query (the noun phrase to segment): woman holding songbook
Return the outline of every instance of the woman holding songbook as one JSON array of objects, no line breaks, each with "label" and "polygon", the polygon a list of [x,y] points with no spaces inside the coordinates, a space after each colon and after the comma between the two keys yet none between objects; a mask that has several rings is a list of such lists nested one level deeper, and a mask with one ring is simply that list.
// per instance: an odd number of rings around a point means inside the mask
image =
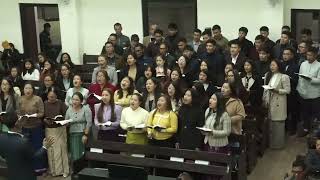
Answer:
[{"label": "woman holding songbook", "polygon": [[61,100],[64,101],[65,101],[66,96],[66,92],[71,88],[73,87],[73,74],[72,74],[70,66],[67,64],[62,64],[60,70],[56,79],[56,83],[57,87],[59,87],[62,92],[61,95],[62,95]]},{"label": "woman holding songbook", "polygon": [[205,115],[205,124],[201,130],[200,128],[201,134],[205,135],[204,142],[204,149],[211,152],[223,153],[227,153],[228,151],[228,137],[231,132],[231,121],[230,117],[226,111],[225,100],[222,94],[218,92],[212,95],[209,100],[209,108],[206,110]]},{"label": "woman holding songbook", "polygon": [[146,126],[149,114],[150,113],[141,107],[141,106],[143,102],[143,99],[141,95],[137,93],[134,93],[131,97],[130,102],[130,106],[123,109],[121,116],[120,125],[122,129],[127,131],[126,143],[131,144],[147,144],[148,141],[146,133]]},{"label": "woman holding songbook", "polygon": [[203,141],[203,138],[200,132],[197,128],[198,127],[202,127],[204,124],[204,114],[202,109],[199,104],[200,96],[198,92],[194,89],[190,88],[191,89],[187,89],[182,99],[183,104],[182,105],[178,112],[178,122],[179,126],[178,127],[176,148],[195,150],[196,149],[200,149]]},{"label": "woman holding songbook", "polygon": [[122,109],[121,106],[115,104],[114,99],[114,94],[112,90],[107,88],[106,88],[102,90],[102,96],[101,103],[95,104],[94,107],[96,114],[95,112],[94,121],[95,125],[98,130],[98,140],[102,140],[117,141],[119,140],[118,133],[119,135],[119,128],[121,113]]},{"label": "woman holding songbook", "polygon": [[47,150],[48,160],[49,170],[48,168],[48,173],[53,176],[58,176],[63,175],[63,177],[67,177],[69,174],[68,149],[67,151],[67,135],[66,126],[62,126],[55,122],[65,120],[64,116],[68,107],[61,100],[57,99],[58,90],[53,87],[48,88],[47,98],[48,100],[44,102],[44,121],[46,125],[45,133],[46,137],[54,137],[55,141],[53,145]]},{"label": "woman holding songbook", "polygon": [[270,70],[266,73],[264,81],[264,85],[263,100],[264,104],[268,109],[268,116],[271,121],[270,130],[271,128],[270,139],[270,147],[274,149],[284,148],[285,142],[285,121],[287,117],[287,95],[291,92],[290,84],[290,80],[288,75],[282,73],[282,69],[281,64],[278,60],[272,60],[270,64]]},{"label": "woman holding songbook", "polygon": [[157,101],[157,105],[155,109],[150,112],[147,124],[147,130],[149,141],[150,144],[155,146],[166,147],[174,147],[175,140],[174,136],[177,131],[178,124],[177,115],[172,111],[171,100],[170,102],[170,97],[166,95],[161,95]]},{"label": "woman holding songbook", "polygon": [[[19,108],[18,105],[19,97],[15,92],[13,88],[13,82],[7,78],[3,78],[1,82],[0,102],[0,104],[1,112],[5,113],[6,112],[14,112]],[[0,132],[6,132],[9,130],[5,125],[1,123],[1,120],[0,121]],[[2,120],[1,116],[0,114],[0,120],[1,118]]]},{"label": "woman holding songbook", "polygon": [[88,96],[89,92],[90,91],[82,86],[83,82],[82,81],[82,77],[78,74],[77,74],[73,76],[73,88],[68,89],[67,93],[66,94],[65,103],[67,106],[72,105],[72,97],[75,92],[80,92],[84,98],[82,104],[86,104],[86,99]]},{"label": "woman holding songbook", "polygon": [[[31,144],[34,149],[40,149],[42,146],[42,142],[44,138],[44,130],[42,122],[42,119],[44,115],[44,105],[42,99],[38,96],[34,95],[35,89],[31,82],[26,82],[24,86],[23,92],[23,96],[21,96],[18,105],[19,109],[17,111],[19,118],[17,125],[18,127],[22,127],[22,133],[28,140]],[[39,174],[44,173],[47,169],[47,163],[42,159],[46,159],[44,157],[41,159],[35,160],[33,166],[35,172]]]},{"label": "woman holding songbook", "polygon": [[114,94],[114,98],[115,104],[116,104],[123,107],[128,107],[130,104],[130,100],[132,95],[137,92],[134,88],[134,82],[132,78],[128,76],[126,76],[121,80],[120,85],[120,89],[116,90]]},{"label": "woman holding songbook", "polygon": [[70,122],[69,135],[69,150],[71,154],[71,160],[74,161],[78,160],[84,155],[85,149],[85,143],[86,145],[88,139],[89,133],[92,123],[92,114],[90,109],[87,105],[83,105],[82,103],[84,99],[83,95],[79,92],[75,92],[72,97],[72,103],[69,107],[66,113],[65,118],[66,119],[72,119],[72,122]]}]

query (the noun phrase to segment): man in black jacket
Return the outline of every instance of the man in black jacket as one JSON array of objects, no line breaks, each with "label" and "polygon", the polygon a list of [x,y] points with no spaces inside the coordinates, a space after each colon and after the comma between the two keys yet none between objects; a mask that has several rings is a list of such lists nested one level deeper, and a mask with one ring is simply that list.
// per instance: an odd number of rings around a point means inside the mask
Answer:
[{"label": "man in black jacket", "polygon": [[238,43],[239,41],[241,47],[241,51],[244,55],[248,57],[250,49],[253,48],[253,43],[247,39],[246,38],[248,31],[249,30],[245,27],[240,27],[242,28],[239,28],[238,38],[234,40],[238,40]]},{"label": "man in black jacket", "polygon": [[296,63],[295,54],[295,50],[292,48],[285,48],[283,51],[282,57],[284,70],[284,73],[290,77],[290,79],[291,91],[289,95],[287,95],[287,120],[286,124],[290,135],[294,135],[296,130],[297,124],[297,119],[299,116],[298,111],[299,113],[298,102],[298,93],[296,89],[298,81],[298,77],[297,73],[299,72],[299,67]]},{"label": "man in black jacket", "polygon": [[27,140],[23,136],[23,135],[18,132],[19,121],[17,122],[18,118],[16,113],[12,112],[8,112],[1,116],[1,122],[5,124],[10,130],[6,133],[0,135],[0,156],[4,157],[6,161],[8,169],[9,175],[9,180],[37,180],[36,176],[32,168],[32,162],[37,159],[43,157],[49,147],[54,143],[54,139],[51,137],[43,139],[43,147],[36,151],[33,150]]}]

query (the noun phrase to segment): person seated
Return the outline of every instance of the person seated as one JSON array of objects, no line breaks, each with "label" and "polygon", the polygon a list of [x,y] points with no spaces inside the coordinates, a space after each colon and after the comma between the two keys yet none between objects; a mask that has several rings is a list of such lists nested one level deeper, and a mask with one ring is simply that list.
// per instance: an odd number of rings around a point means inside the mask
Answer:
[{"label": "person seated", "polygon": [[12,67],[21,65],[20,64],[22,59],[22,55],[20,53],[15,47],[13,43],[8,43],[6,40],[3,44],[4,50],[1,57],[2,65],[3,65],[6,72]]},{"label": "person seated", "polygon": [[92,75],[92,83],[96,83],[96,76],[97,72],[101,70],[105,70],[107,72],[110,79],[110,83],[115,86],[118,84],[118,75],[116,71],[115,67],[108,65],[107,57],[103,55],[99,55],[97,59],[99,67],[94,68]]},{"label": "person seated", "polygon": [[9,74],[8,79],[10,79],[12,81],[14,90],[20,97],[21,95],[21,91],[24,85],[24,82],[21,76],[20,75],[18,67],[12,67],[10,70],[10,76]]},{"label": "person seated", "polygon": [[316,149],[310,149],[307,154],[305,162],[306,166],[306,172],[309,178],[309,176],[310,176],[315,179],[316,179],[320,178],[320,138],[318,137],[316,141]]},{"label": "person seated", "polygon": [[126,67],[125,67],[120,71],[119,75],[119,80],[123,79],[124,77],[129,76],[135,82],[141,77],[143,76],[143,66],[138,65],[136,57],[134,53],[129,53],[127,57],[127,63]]},{"label": "person seated", "polygon": [[83,83],[82,80],[81,76],[77,74],[76,73],[73,77],[73,87],[68,89],[67,94],[66,92],[65,104],[68,106],[72,104],[72,97],[75,92],[80,92],[84,98],[83,97],[84,101],[80,103],[85,104],[86,104],[86,100],[89,94],[89,90],[83,87],[82,84]]},{"label": "person seated", "polygon": [[98,130],[98,140],[105,140],[118,141],[119,128],[122,108],[121,107],[121,106],[115,104],[114,99],[114,95],[113,90],[106,88],[104,88],[101,93],[102,98],[100,103],[94,105],[94,113],[95,111],[94,121],[95,125]]},{"label": "person seated", "polygon": [[132,95],[137,92],[134,88],[134,83],[132,78],[128,76],[125,76],[121,81],[120,85],[120,89],[116,90],[114,94],[114,98],[115,104],[116,104],[124,108],[124,107],[128,107],[130,104],[130,100]]},{"label": "person seated", "polygon": [[39,81],[40,79],[40,74],[39,70],[35,68],[34,63],[31,59],[26,59],[23,64],[23,66],[21,76],[23,80],[28,81]]},{"label": "person seated", "polygon": [[57,71],[56,71],[54,62],[47,60],[44,63],[44,67],[40,73],[40,81],[43,81],[45,76],[48,75],[53,75],[51,76],[56,77],[57,73]]},{"label": "person seated", "polygon": [[117,46],[118,39],[117,35],[115,33],[111,33],[113,34],[110,34],[107,40],[102,48],[100,55],[101,54],[106,54],[106,50],[107,50],[106,46],[107,42],[110,42],[112,45],[116,54],[122,56],[124,52],[123,48],[118,45]]},{"label": "person seated", "polygon": [[134,51],[134,53],[136,57],[137,64],[142,67],[146,68],[147,65],[153,65],[153,59],[145,55],[145,46],[144,48],[143,44],[139,43],[135,46]]},{"label": "person seated", "polygon": [[146,81],[151,78],[154,77],[155,77],[155,70],[153,66],[151,65],[147,65],[144,70],[144,76],[141,77],[137,80],[136,85],[136,90],[140,92],[141,93],[145,91],[146,91]]},{"label": "person seated", "polygon": [[[290,174],[287,173],[284,180],[305,180],[306,177],[305,172],[305,164],[303,160],[297,160],[299,159],[295,160],[292,164],[292,169]],[[313,180],[311,179],[310,179],[308,180]]]},{"label": "person seated", "polygon": [[141,106],[143,102],[143,98],[140,94],[136,93],[135,93],[131,96],[130,101],[130,106],[123,109],[121,116],[120,125],[122,129],[127,131],[126,143],[129,144],[147,144],[148,142],[147,136],[146,133],[146,126],[149,115],[149,112],[142,108]]},{"label": "person seated", "polygon": [[170,101],[170,97],[166,95],[161,95],[157,101],[156,105],[157,104],[155,109],[150,112],[149,117],[147,123],[147,132],[149,140],[149,143],[154,146],[165,147],[169,147],[173,148],[175,143],[175,140],[174,135],[176,134],[178,126],[178,121],[177,116],[172,110],[172,109]]},{"label": "person seated", "polygon": [[113,42],[108,41],[107,43],[106,41],[104,48],[106,49],[101,54],[106,56],[108,64],[108,65],[113,67],[117,70],[120,70],[125,67],[125,61],[124,61],[122,56],[116,53],[114,46],[112,43]]}]

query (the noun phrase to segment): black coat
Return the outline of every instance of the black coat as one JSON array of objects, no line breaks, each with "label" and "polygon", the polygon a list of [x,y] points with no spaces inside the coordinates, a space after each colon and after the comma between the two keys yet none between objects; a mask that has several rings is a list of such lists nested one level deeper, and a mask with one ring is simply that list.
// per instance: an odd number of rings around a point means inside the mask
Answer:
[{"label": "black coat", "polygon": [[210,75],[211,81],[212,79],[213,84],[220,86],[222,85],[224,81],[224,77],[225,73],[224,70],[226,62],[225,61],[223,54],[222,54],[217,50],[214,51],[216,52],[210,53],[205,52],[201,57],[201,59],[207,59],[208,61],[208,70]]},{"label": "black coat", "polygon": [[13,134],[5,133],[0,135],[0,155],[6,159],[7,164],[9,172],[9,180],[35,180],[37,179],[33,171],[32,161],[37,160],[41,160],[42,157],[45,157],[46,149],[42,148],[37,151],[34,151],[31,146],[25,138],[23,138],[18,134]]},{"label": "black coat", "polygon": [[[245,55],[241,52],[240,52],[237,58],[235,65],[235,69],[239,71],[239,72],[243,72],[244,70],[244,64],[246,59],[247,59]],[[229,52],[225,57],[226,64],[227,63],[232,63],[232,58]]]},{"label": "black coat", "polygon": [[188,149],[193,150],[197,148],[200,148],[203,143],[203,137],[200,131],[195,127],[202,127],[204,124],[204,113],[200,107],[195,105],[194,106],[194,107],[186,105],[184,105],[179,109],[178,116],[178,126],[177,141],[179,144],[181,149]]},{"label": "black coat", "polygon": [[[55,85],[59,88],[60,92],[60,97],[61,99],[59,100],[64,101],[66,97],[66,93],[68,89],[65,89],[62,76],[58,76],[56,80]],[[73,77],[68,78],[70,79],[70,88],[73,88]]]}]

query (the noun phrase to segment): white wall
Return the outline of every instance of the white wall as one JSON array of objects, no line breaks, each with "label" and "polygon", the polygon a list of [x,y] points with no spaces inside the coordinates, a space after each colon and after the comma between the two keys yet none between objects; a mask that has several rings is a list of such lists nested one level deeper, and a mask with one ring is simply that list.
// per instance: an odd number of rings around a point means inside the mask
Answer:
[{"label": "white wall", "polygon": [[221,26],[223,35],[229,40],[234,39],[238,37],[238,29],[242,26],[247,27],[249,31],[247,37],[249,40],[254,40],[255,36],[259,34],[259,28],[264,25],[268,26],[270,30],[270,39],[278,39],[283,21],[283,2],[282,0],[274,6],[267,0],[224,0],[220,1],[214,0],[198,0],[198,26],[201,30],[207,27],[211,27],[215,24],[219,24]]}]

